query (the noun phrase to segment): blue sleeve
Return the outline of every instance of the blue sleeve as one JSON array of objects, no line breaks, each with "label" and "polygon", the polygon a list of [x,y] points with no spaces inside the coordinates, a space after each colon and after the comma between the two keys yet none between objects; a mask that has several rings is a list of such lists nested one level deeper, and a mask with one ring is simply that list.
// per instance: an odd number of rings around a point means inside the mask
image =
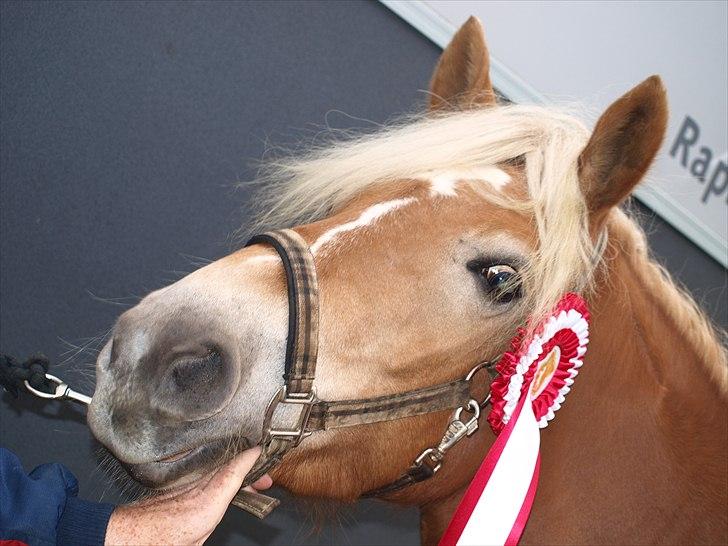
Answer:
[{"label": "blue sleeve", "polygon": [[17,540],[32,546],[79,545],[90,546],[103,545],[108,522],[114,508],[112,504],[94,503],[78,499],[78,481],[65,466],[56,463],[41,465],[27,475],[17,456],[4,448],[0,448],[0,540]]}]

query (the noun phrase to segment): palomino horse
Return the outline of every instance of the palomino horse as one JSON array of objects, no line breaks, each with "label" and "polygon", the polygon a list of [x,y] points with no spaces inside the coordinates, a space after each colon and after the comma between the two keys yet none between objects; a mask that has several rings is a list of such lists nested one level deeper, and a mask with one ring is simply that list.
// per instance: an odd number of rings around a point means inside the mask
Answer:
[{"label": "palomino horse", "polygon": [[[695,306],[650,258],[643,233],[618,207],[640,181],[657,153],[666,129],[667,103],[661,80],[653,75],[611,105],[590,133],[572,115],[550,108],[498,104],[490,82],[488,55],[479,21],[472,19],[461,28],[439,61],[432,82],[429,114],[379,132],[318,149],[303,157],[279,159],[264,175],[268,224],[294,227],[312,251],[320,292],[320,327],[316,390],[322,400],[344,400],[390,395],[462,378],[474,364],[502,353],[518,326],[549,309],[566,291],[579,290],[589,302],[592,318],[590,350],[572,394],[552,425],[543,432],[540,486],[522,543],[572,544],[725,543],[728,538],[727,506],[726,355],[712,328]],[[97,386],[89,417],[93,432],[141,483],[161,488],[195,480],[239,450],[259,442],[267,403],[281,386],[287,331],[287,287],[280,258],[270,246],[256,244],[233,253],[152,294],[121,316],[97,362]],[[271,472],[276,482],[295,494],[351,501],[396,479],[423,449],[438,443],[450,412],[438,412],[323,432],[307,437]],[[495,435],[483,422],[475,434],[456,445],[435,477],[383,497],[390,502],[420,506],[423,543],[436,544]]]}]

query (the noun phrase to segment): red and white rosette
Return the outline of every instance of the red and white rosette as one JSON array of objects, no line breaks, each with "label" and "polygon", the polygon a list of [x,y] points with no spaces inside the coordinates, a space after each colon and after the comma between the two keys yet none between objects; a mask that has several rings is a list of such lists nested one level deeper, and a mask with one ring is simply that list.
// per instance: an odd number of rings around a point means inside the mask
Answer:
[{"label": "red and white rosette", "polygon": [[582,364],[588,341],[588,325],[589,315],[585,301],[576,294],[569,293],[558,303],[554,311],[541,325],[527,344],[522,338],[522,332],[512,340],[512,351],[505,353],[496,367],[499,374],[491,386],[491,410],[488,420],[495,433],[499,434],[510,419],[522,396],[528,391],[534,414],[540,428],[545,428],[563,402]]},{"label": "red and white rosette", "polygon": [[583,298],[571,292],[563,297],[548,317],[526,338],[522,329],[511,343],[512,350],[505,353],[496,366],[499,375],[491,385],[491,410],[488,419],[492,429],[498,436],[472,481],[440,542],[440,546],[494,545],[517,544],[526,524],[536,490],[540,463],[540,429],[546,427],[562,404],[582,364],[588,341],[589,312]]}]

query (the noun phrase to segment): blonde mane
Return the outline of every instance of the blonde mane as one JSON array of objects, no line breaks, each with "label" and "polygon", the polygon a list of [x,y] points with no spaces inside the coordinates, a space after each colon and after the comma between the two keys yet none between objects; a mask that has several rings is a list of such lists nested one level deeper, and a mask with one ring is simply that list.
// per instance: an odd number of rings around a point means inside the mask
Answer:
[{"label": "blonde mane", "polygon": [[537,316],[546,311],[568,290],[584,290],[589,284],[595,264],[593,245],[589,236],[586,207],[579,185],[577,170],[578,157],[588,141],[590,132],[576,116],[558,109],[526,105],[510,105],[492,108],[410,118],[369,135],[332,140],[301,155],[286,155],[268,160],[263,164],[257,184],[262,186],[255,204],[261,212],[253,228],[292,226],[317,220],[334,212],[362,192],[378,184],[417,177],[423,172],[467,169],[475,165],[494,165],[520,158],[524,159],[530,200],[524,201],[498,199],[500,205],[533,214],[538,232],[539,251],[523,275],[531,287],[528,308]]},{"label": "blonde mane", "polygon": [[[538,251],[521,275],[527,288],[524,304],[534,318],[549,311],[566,291],[591,291],[595,270],[602,261],[589,235],[587,208],[578,181],[578,159],[591,133],[574,113],[552,107],[524,105],[508,105],[496,107],[409,118],[368,135],[334,134],[330,140],[301,154],[287,154],[265,161],[256,184],[261,187],[255,204],[260,212],[251,229],[292,226],[318,220],[335,212],[356,196],[378,184],[415,178],[428,171],[455,171],[524,159],[529,200],[515,201],[489,192],[486,197],[502,206],[532,215],[538,234]],[[710,372],[724,391],[728,388],[726,353],[719,340],[720,336],[689,296],[677,288],[665,271],[649,259],[643,233],[637,222],[622,216],[638,245],[643,269],[654,284],[654,288],[672,302],[670,312],[692,342],[710,352]]]}]

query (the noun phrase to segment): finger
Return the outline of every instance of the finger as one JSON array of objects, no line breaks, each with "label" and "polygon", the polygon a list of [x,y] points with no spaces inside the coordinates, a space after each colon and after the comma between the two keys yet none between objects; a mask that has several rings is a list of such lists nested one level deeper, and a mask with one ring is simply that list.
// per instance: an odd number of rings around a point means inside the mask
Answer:
[{"label": "finger", "polygon": [[218,510],[222,513],[227,507],[230,502],[239,489],[246,475],[250,470],[258,457],[261,449],[257,447],[246,451],[238,455],[217,471],[203,489],[202,494],[208,496],[210,505]]},{"label": "finger", "polygon": [[257,490],[264,490],[269,488],[273,485],[273,481],[269,474],[265,474],[255,482],[251,485]]}]

